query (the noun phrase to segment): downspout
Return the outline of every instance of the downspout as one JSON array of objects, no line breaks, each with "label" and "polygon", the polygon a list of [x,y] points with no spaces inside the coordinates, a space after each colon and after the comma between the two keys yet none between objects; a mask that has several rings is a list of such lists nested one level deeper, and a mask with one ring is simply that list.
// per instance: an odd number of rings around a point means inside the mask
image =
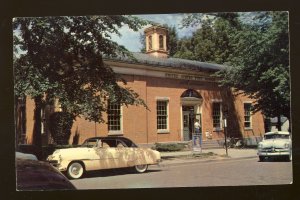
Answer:
[{"label": "downspout", "polygon": [[[146,126],[146,135],[147,145],[149,143],[149,139],[148,136],[149,138],[148,134],[149,130],[147,129],[149,128],[148,123],[149,123],[148,118],[148,114],[149,110],[147,108],[146,110],[146,123],[147,121]],[[148,97],[147,92],[147,80],[146,82],[146,104],[148,107],[148,102],[147,104],[148,100],[147,102]]]}]

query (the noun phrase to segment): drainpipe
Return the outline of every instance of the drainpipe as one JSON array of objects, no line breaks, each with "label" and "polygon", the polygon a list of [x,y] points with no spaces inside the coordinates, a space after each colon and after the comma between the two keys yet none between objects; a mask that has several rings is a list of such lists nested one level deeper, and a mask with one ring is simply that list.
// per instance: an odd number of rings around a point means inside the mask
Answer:
[{"label": "drainpipe", "polygon": [[[146,109],[146,137],[147,145],[149,143],[148,132],[149,132],[148,129],[149,128],[148,125],[149,121],[148,120],[148,114],[149,110]],[[147,80],[146,83],[146,104],[148,107],[147,98],[148,100],[147,89]]]},{"label": "drainpipe", "polygon": [[95,137],[97,137],[96,122],[95,120],[95,128],[94,126],[95,130],[94,129],[95,132]]}]

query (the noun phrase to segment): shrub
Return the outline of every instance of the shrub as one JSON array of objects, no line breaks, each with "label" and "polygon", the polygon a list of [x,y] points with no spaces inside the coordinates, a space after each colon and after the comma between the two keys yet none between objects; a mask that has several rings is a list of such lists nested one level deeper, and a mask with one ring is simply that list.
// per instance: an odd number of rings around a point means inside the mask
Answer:
[{"label": "shrub", "polygon": [[72,114],[65,112],[53,112],[55,113],[51,114],[49,124],[49,128],[52,136],[55,143],[61,145],[68,144],[69,139],[71,134],[71,130],[73,123],[74,118]]},{"label": "shrub", "polygon": [[180,151],[184,149],[185,148],[185,144],[177,143],[156,143],[154,148],[158,151],[164,152],[171,151]]}]

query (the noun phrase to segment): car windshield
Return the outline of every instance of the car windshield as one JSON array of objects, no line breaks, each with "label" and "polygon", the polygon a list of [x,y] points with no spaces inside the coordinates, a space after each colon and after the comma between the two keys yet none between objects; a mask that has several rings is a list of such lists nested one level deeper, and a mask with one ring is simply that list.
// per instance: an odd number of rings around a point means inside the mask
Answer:
[{"label": "car windshield", "polygon": [[264,138],[267,139],[278,139],[276,138],[281,139],[289,139],[289,135],[277,134],[267,134],[269,135],[265,135]]}]

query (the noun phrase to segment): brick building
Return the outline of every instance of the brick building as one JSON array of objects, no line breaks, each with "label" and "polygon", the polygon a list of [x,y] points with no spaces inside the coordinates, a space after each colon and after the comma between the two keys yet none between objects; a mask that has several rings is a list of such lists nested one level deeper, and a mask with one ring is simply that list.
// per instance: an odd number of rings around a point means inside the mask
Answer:
[{"label": "brick building", "polygon": [[[233,91],[219,87],[216,78],[211,76],[215,72],[225,67],[221,65],[168,57],[167,42],[166,43],[167,30],[159,26],[154,26],[145,29],[146,43],[146,53],[132,53],[136,59],[135,61],[125,58],[105,59],[105,61],[114,71],[122,76],[127,82],[127,86],[132,88],[145,101],[149,108],[148,110],[142,106],[131,106],[109,105],[109,109],[108,114],[104,114],[104,118],[107,122],[101,124],[87,121],[81,118],[76,119],[73,125],[70,144],[76,131],[80,133],[79,144],[89,137],[110,135],[127,137],[140,144],[144,143],[146,144],[158,142],[185,141],[191,140],[193,131],[193,125],[196,118],[200,121],[203,140],[216,140],[224,138],[224,131],[223,124],[224,110],[228,110],[228,135],[235,137],[253,138],[261,136],[264,132],[264,120],[261,112],[253,113],[250,112],[250,108],[254,101],[246,96],[233,94]],[[26,139],[27,143],[31,143],[33,128],[33,111],[34,105],[33,101],[27,98],[26,107],[23,118],[26,118],[24,127],[21,131],[21,136]],[[44,142],[48,144],[50,135],[47,124],[43,123],[42,130]],[[58,109],[54,107],[48,108],[48,112]]]}]

